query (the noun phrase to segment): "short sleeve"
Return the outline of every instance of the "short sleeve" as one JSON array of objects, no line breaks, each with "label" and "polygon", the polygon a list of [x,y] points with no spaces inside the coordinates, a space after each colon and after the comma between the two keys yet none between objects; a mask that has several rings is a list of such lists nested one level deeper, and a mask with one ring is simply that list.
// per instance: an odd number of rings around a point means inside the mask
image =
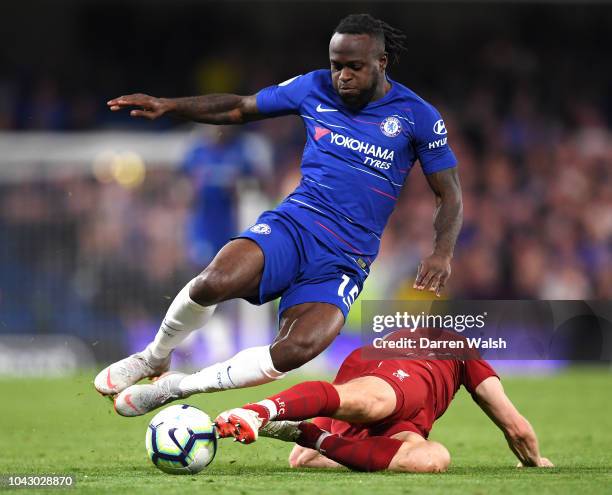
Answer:
[{"label": "short sleeve", "polygon": [[330,432],[332,431],[332,419],[327,417],[317,417],[312,420],[312,423],[319,427],[321,429],[325,431]]},{"label": "short sleeve", "polygon": [[256,96],[258,111],[263,114],[270,114],[281,115],[298,113],[301,104],[310,91],[312,84],[312,73],[304,75],[298,75],[279,84],[265,88],[258,92]]},{"label": "short sleeve", "polygon": [[466,360],[464,363],[464,374],[462,383],[468,391],[469,393],[473,395],[475,390],[481,382],[488,378],[493,376],[499,378],[499,377],[491,365],[484,360]]},{"label": "short sleeve", "polygon": [[415,134],[415,145],[416,153],[425,174],[431,174],[457,165],[457,159],[448,144],[448,139],[447,132],[444,121],[438,111],[431,104],[425,103],[419,109],[416,117]]}]

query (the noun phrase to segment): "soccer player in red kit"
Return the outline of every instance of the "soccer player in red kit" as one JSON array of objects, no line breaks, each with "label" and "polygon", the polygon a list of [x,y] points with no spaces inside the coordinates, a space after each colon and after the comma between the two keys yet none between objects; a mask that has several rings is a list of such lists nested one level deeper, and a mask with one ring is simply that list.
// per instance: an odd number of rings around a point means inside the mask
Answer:
[{"label": "soccer player in red kit", "polygon": [[[480,359],[414,360],[402,359],[366,360],[361,357],[363,347],[352,352],[343,362],[333,383],[318,381],[304,382],[258,402],[221,413],[216,420],[220,437],[235,437],[241,443],[251,443],[261,435],[297,443],[290,455],[289,462],[292,467],[333,467],[344,466],[359,471],[444,472],[450,464],[450,454],[442,444],[427,439],[434,422],[443,415],[461,385],[467,389],[475,401],[503,432],[511,449],[519,460],[519,467],[553,467],[552,463],[540,455],[537,438],[529,422],[520,414],[506,395],[497,374],[487,362]],[[313,422],[304,421],[315,417]]]}]

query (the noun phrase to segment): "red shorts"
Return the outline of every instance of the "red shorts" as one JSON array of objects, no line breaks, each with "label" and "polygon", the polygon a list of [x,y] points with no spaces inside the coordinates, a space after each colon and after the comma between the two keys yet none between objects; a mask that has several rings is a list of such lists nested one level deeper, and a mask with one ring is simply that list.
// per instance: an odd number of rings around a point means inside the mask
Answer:
[{"label": "red shorts", "polygon": [[334,434],[338,434],[345,437],[364,438],[371,436],[385,436],[389,437],[397,433],[407,431],[417,433],[426,439],[436,417],[433,411],[431,384],[422,376],[422,365],[418,365],[414,361],[404,360],[364,361],[360,359],[359,349],[352,353],[343,363],[333,384],[342,384],[359,377],[368,376],[374,376],[382,379],[389,383],[395,392],[396,398],[396,406],[392,414],[380,422],[369,424],[352,424],[340,420],[325,418],[317,418],[315,422],[318,426]]}]

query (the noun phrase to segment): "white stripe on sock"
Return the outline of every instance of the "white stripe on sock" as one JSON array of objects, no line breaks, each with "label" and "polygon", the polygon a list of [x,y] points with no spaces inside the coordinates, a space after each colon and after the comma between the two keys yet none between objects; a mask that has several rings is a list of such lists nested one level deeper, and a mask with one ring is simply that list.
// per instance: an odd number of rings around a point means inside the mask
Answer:
[{"label": "white stripe on sock", "polygon": [[269,414],[269,419],[270,421],[274,420],[277,416],[278,413],[276,404],[272,401],[268,399],[263,400],[256,403],[264,407],[268,410]]},{"label": "white stripe on sock", "polygon": [[315,444],[315,449],[322,454],[325,454],[325,451],[321,450],[321,445],[324,440],[332,434],[328,432],[323,432],[319,438],[317,440]]}]

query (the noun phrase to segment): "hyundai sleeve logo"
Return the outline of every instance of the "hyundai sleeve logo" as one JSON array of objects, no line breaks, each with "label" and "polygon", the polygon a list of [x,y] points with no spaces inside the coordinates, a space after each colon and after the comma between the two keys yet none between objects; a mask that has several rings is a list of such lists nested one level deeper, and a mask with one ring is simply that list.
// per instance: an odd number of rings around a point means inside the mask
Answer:
[{"label": "hyundai sleeve logo", "polygon": [[443,120],[441,119],[434,124],[433,129],[434,132],[439,135],[443,135],[447,134],[447,131]]}]

